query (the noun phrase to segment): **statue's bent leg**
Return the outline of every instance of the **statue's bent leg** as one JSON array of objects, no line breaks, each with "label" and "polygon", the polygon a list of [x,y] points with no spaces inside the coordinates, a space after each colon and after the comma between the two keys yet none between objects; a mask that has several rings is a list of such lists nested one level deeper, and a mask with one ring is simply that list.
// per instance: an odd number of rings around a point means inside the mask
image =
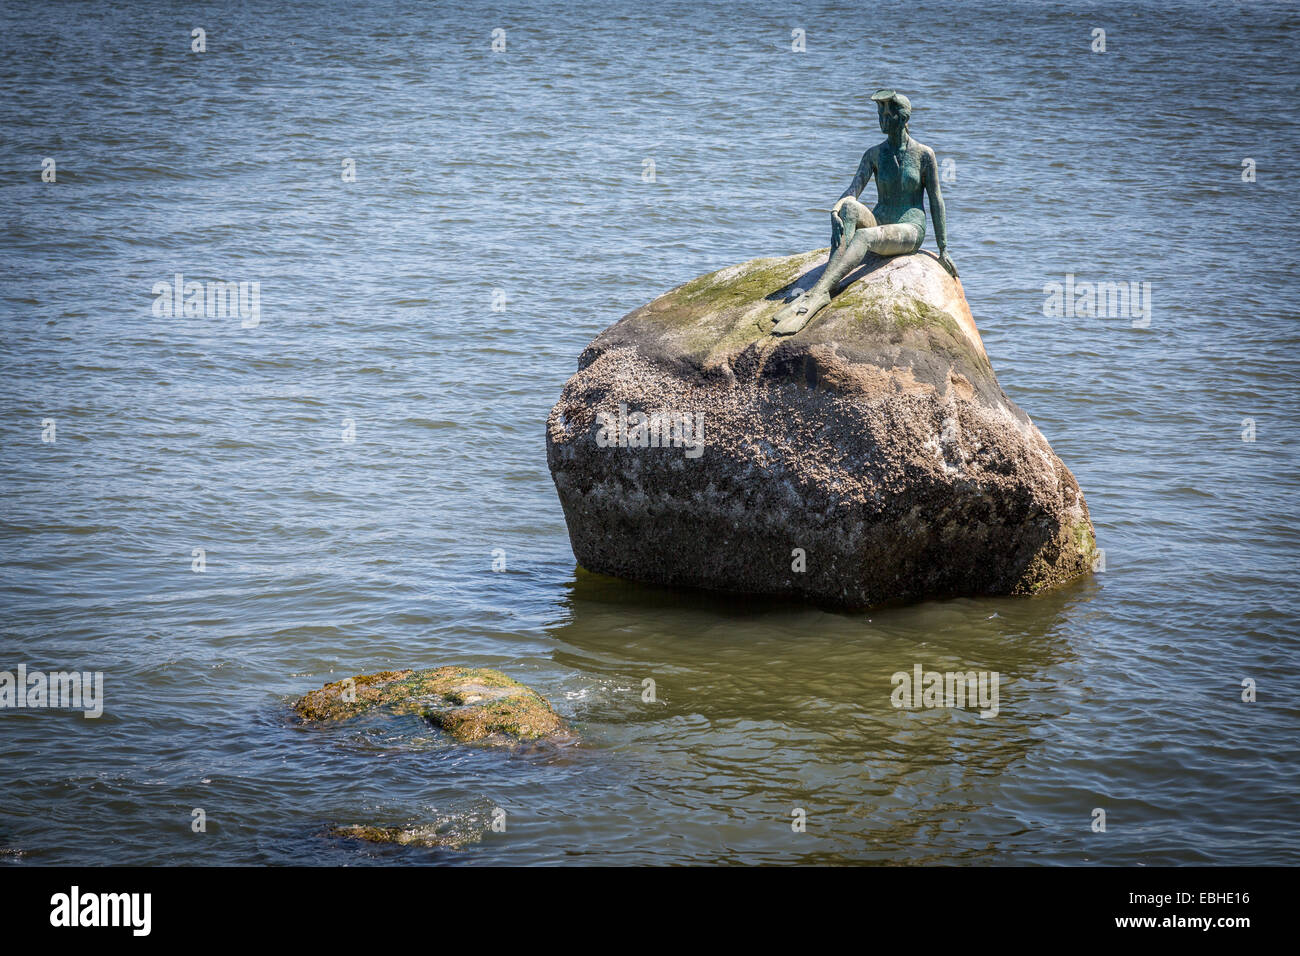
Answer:
[{"label": "statue's bent leg", "polygon": [[922,229],[913,223],[898,223],[858,229],[831,258],[817,284],[828,291],[836,287],[845,276],[863,262],[868,255],[891,256],[913,253],[920,248],[923,238]]},{"label": "statue's bent leg", "polygon": [[822,275],[811,289],[786,305],[777,313],[772,334],[792,334],[802,329],[813,316],[830,302],[831,294],[847,274],[863,262],[868,255],[893,256],[916,252],[924,238],[921,228],[912,222],[855,228],[851,238],[845,239],[838,249],[834,250]]},{"label": "statue's bent leg", "polygon": [[851,197],[844,197],[837,203],[832,212],[832,235],[830,254],[834,255],[841,245],[850,241],[858,228],[875,227],[877,222],[871,210],[859,201]]}]

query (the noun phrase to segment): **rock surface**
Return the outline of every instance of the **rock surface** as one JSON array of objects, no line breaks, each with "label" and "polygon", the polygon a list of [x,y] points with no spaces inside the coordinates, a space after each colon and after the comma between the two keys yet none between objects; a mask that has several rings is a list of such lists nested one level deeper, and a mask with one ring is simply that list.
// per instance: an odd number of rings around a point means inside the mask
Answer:
[{"label": "rock surface", "polygon": [[292,705],[296,714],[305,722],[345,720],[382,706],[394,713],[420,715],[462,743],[492,738],[529,740],[560,735],[568,728],[545,699],[528,687],[493,669],[472,669],[448,666],[429,670],[387,671],[333,682],[305,695]]},{"label": "rock surface", "polygon": [[[587,570],[653,583],[792,597],[848,607],[935,596],[1032,593],[1089,571],[1095,549],[1094,531],[1078,483],[1028,417],[1001,391],[961,288],[928,253],[868,261],[842,283],[830,305],[793,337],[769,337],[773,315],[795,290],[812,286],[825,264],[826,250],[782,258],[757,259],[694,279],[625,316],[587,347],[547,422],[547,455],[577,560]],[[636,413],[662,416],[643,428]]]}]

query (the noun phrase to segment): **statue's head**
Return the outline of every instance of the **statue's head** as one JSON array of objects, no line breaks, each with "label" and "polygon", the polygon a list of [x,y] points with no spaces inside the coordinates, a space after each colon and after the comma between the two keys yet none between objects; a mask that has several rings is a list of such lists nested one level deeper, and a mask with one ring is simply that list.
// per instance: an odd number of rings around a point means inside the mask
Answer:
[{"label": "statue's head", "polygon": [[900,132],[906,128],[910,119],[911,109],[910,101],[902,94],[890,89],[882,89],[872,94],[872,99],[877,102],[879,123],[881,131],[887,135],[893,132]]}]

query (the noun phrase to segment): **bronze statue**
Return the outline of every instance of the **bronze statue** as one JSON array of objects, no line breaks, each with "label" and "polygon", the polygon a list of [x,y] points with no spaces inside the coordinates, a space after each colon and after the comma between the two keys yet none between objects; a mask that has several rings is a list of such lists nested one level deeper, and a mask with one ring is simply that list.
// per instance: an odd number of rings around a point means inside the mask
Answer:
[{"label": "bronze statue", "polygon": [[[894,256],[918,252],[926,233],[923,197],[927,193],[939,251],[939,261],[954,278],[958,272],[946,251],[947,241],[945,211],[939,183],[937,163],[933,150],[910,137],[908,127],[911,111],[910,100],[893,90],[878,90],[871,98],[877,102],[879,125],[887,139],[865,151],[853,180],[832,209],[832,241],[828,263],[815,285],[785,305],[776,315],[772,335],[795,334],[830,302],[832,289],[869,255]],[[877,203],[871,210],[857,200],[874,173],[877,184]]]}]

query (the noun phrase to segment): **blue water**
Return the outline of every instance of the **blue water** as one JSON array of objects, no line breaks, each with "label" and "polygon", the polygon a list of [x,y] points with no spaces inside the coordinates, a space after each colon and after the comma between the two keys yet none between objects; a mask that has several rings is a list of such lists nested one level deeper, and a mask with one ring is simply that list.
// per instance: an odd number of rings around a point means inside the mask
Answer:
[{"label": "blue water", "polygon": [[[104,716],[45,709],[0,709],[0,860],[16,863],[795,862],[1114,864],[1300,862],[1297,673],[1300,406],[1293,193],[1300,152],[1298,13],[1290,4],[591,3],[478,6],[338,2],[54,5],[8,0],[0,10],[0,495],[0,666],[103,671]],[[869,93],[893,85],[913,100],[912,135],[955,163],[946,191],[951,250],[998,378],[1081,481],[1106,559],[1106,571],[1037,599],[958,599],[853,615],[640,587],[578,572],[544,457],[544,419],[587,342],[621,315],[682,281],[738,261],[825,246],[828,210],[879,133]],[[578,732],[576,744],[455,749],[417,721],[304,729],[286,714],[294,696],[349,674],[450,663],[497,666],[547,695]],[[1000,671],[1001,714],[892,708],[890,674],[915,665]],[[1048,318],[1043,286],[1066,277],[1151,284],[1150,328],[1122,316]],[[155,316],[153,286],[185,278],[259,282],[260,320]],[[479,838],[461,850],[374,846],[331,836],[332,825],[425,826],[437,822]],[[190,51],[192,28],[206,30],[206,53]]]}]

